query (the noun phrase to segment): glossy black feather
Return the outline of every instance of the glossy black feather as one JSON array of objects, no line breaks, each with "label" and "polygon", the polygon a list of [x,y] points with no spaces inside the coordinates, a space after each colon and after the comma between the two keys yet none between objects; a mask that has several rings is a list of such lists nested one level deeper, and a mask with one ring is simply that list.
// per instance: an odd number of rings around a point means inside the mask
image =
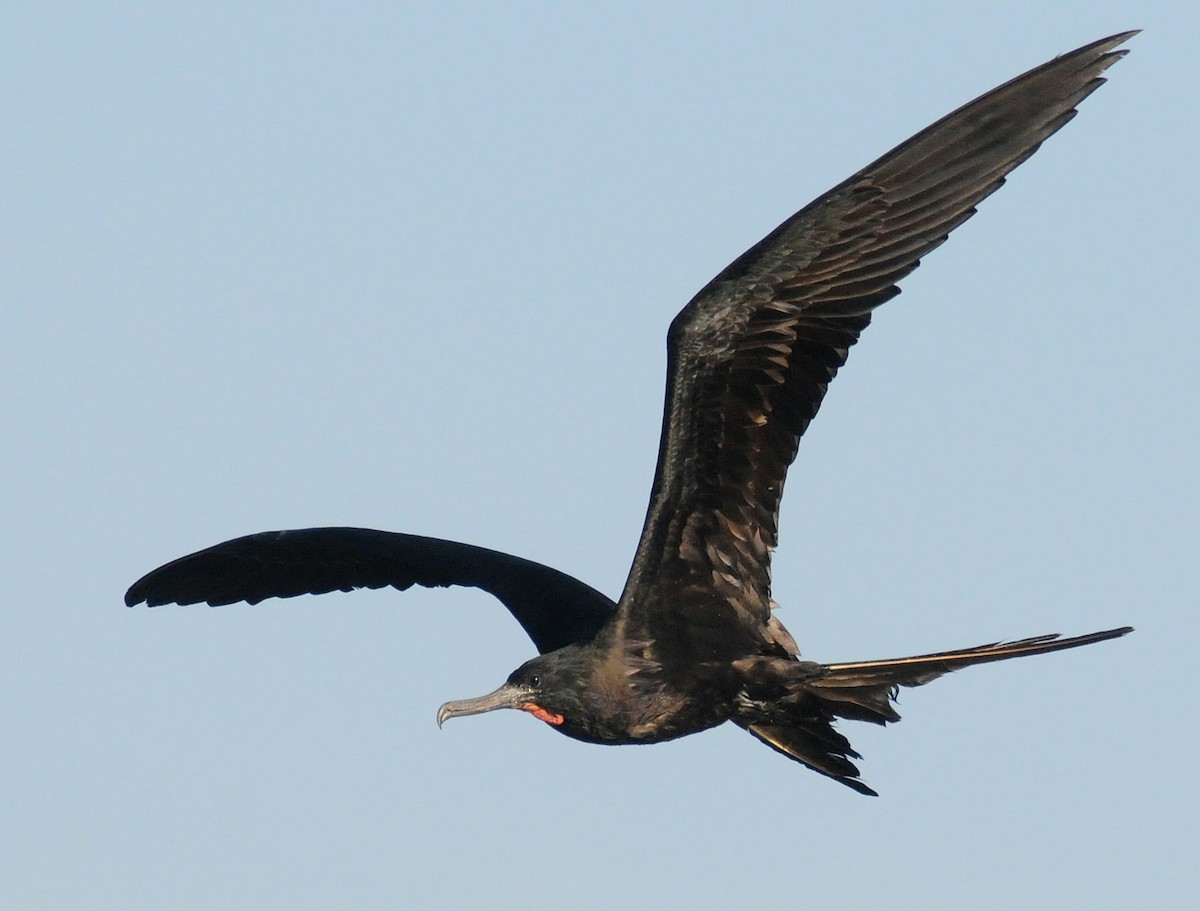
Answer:
[{"label": "glossy black feather", "polygon": [[613,613],[614,603],[595,589],[553,568],[501,552],[435,538],[358,528],[316,528],[265,532],[234,539],[178,559],[150,572],[128,590],[125,603],[132,606],[145,601],[148,605],[208,603],[215,606],[244,601],[253,605],[265,599],[360,589],[463,586],[479,588],[497,597],[509,610],[542,654],[595,635]]}]

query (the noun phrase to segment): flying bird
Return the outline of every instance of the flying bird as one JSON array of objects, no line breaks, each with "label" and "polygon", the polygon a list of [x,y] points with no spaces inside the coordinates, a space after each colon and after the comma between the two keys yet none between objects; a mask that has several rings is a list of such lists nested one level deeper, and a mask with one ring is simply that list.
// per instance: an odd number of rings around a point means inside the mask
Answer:
[{"label": "flying bird", "polygon": [[360,528],[319,528],[265,532],[237,538],[168,563],[144,576],[126,594],[126,604],[226,604],[370,587],[474,586],[498,597],[530,637],[540,655],[521,665],[494,693],[441,705],[437,721],[504,708],[522,709],[571,738],[602,744],[652,743],[685,736],[731,721],[777,751],[864,794],[872,794],[853,761],[861,758],[834,722],[849,719],[885,724],[900,719],[893,705],[899,687],[917,686],[969,665],[1067,649],[1123,636],[1129,626],[1070,638],[1049,635],[896,659],[823,664],[805,658],[774,612],[769,573],[785,476],[803,434],[875,308],[899,294],[898,283],[1049,137],[1074,117],[1077,105],[1103,83],[1102,73],[1127,52],[1115,49],[1137,32],[1125,32],[1059,57],[989,92],[926,128],[790,217],[706,284],[670,324],[665,405],[658,461],[645,523],[624,590],[618,601],[553,568],[501,552],[439,539]]}]

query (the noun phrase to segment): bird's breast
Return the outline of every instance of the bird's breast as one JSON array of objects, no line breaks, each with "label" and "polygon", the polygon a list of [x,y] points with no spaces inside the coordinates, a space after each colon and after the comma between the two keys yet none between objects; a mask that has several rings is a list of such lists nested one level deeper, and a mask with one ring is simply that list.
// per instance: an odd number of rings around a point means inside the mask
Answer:
[{"label": "bird's breast", "polygon": [[686,680],[677,681],[662,673],[661,669],[638,658],[615,657],[602,663],[583,692],[579,717],[572,719],[569,715],[559,730],[578,739],[601,743],[620,744],[651,743],[677,738],[716,726],[732,716],[733,697],[708,681],[700,667]]}]

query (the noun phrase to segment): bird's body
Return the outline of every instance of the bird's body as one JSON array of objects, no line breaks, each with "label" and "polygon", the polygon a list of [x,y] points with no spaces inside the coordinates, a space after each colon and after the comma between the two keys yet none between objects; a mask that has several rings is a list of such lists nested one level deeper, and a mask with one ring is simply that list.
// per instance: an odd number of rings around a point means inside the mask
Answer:
[{"label": "bird's body", "polygon": [[891,703],[897,686],[915,686],[967,665],[1070,648],[1123,635],[1128,627],[1066,639],[1050,636],[902,659],[831,664],[802,660],[792,637],[773,614],[769,571],[786,471],[834,376],[878,306],[896,295],[900,281],[1053,133],[1074,116],[1076,104],[1102,83],[1101,73],[1125,52],[1115,50],[1132,32],[1090,44],[1014,79],[935,123],[802,209],[715,277],[678,315],[669,329],[666,401],[658,464],[642,535],[624,591],[617,602],[559,571],[504,553],[437,539],[350,527],[261,533],[230,541],[162,566],[133,585],[126,603],[228,603],[366,587],[469,585],[496,594],[530,635],[539,653],[489,696],[444,704],[438,719],[501,708],[522,708],[570,737],[603,744],[649,743],[675,738],[733,721],[778,751],[865,793],[850,744],[833,726],[837,717],[883,723],[899,719]]}]

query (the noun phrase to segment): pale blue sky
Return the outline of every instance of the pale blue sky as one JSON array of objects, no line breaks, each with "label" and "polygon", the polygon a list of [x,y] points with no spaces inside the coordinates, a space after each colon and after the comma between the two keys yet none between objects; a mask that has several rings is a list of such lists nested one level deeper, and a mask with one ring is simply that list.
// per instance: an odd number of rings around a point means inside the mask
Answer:
[{"label": "pale blue sky", "polygon": [[[7,4],[0,39],[4,105],[1,363],[7,544],[2,605],[0,907],[37,909],[616,908],[1068,909],[1183,908],[1194,902],[1196,825],[1198,406],[1196,12],[1193,3],[1057,3],[555,5],[235,4]],[[124,609],[124,588],[158,563],[233,536],[271,528],[349,524],[437,535],[497,547],[557,566],[616,596],[632,555],[654,469],[668,321],[709,277],[801,205],[950,109],[1062,51],[1132,26],[1146,29],[1078,116],[912,276],[863,338],[803,444],[786,495],[774,593],[806,655],[823,660],[877,658],[1048,632],[1077,633],[1131,623],[1136,635],[1086,650],[968,671],[902,695],[903,723],[886,730],[846,724],[878,799],[867,799],[784,760],[732,727],[652,748],[600,748],[572,742],[518,712],[434,724],[440,702],[489,691],[534,650],[492,599],[468,590],[360,593],[223,608]]]}]

